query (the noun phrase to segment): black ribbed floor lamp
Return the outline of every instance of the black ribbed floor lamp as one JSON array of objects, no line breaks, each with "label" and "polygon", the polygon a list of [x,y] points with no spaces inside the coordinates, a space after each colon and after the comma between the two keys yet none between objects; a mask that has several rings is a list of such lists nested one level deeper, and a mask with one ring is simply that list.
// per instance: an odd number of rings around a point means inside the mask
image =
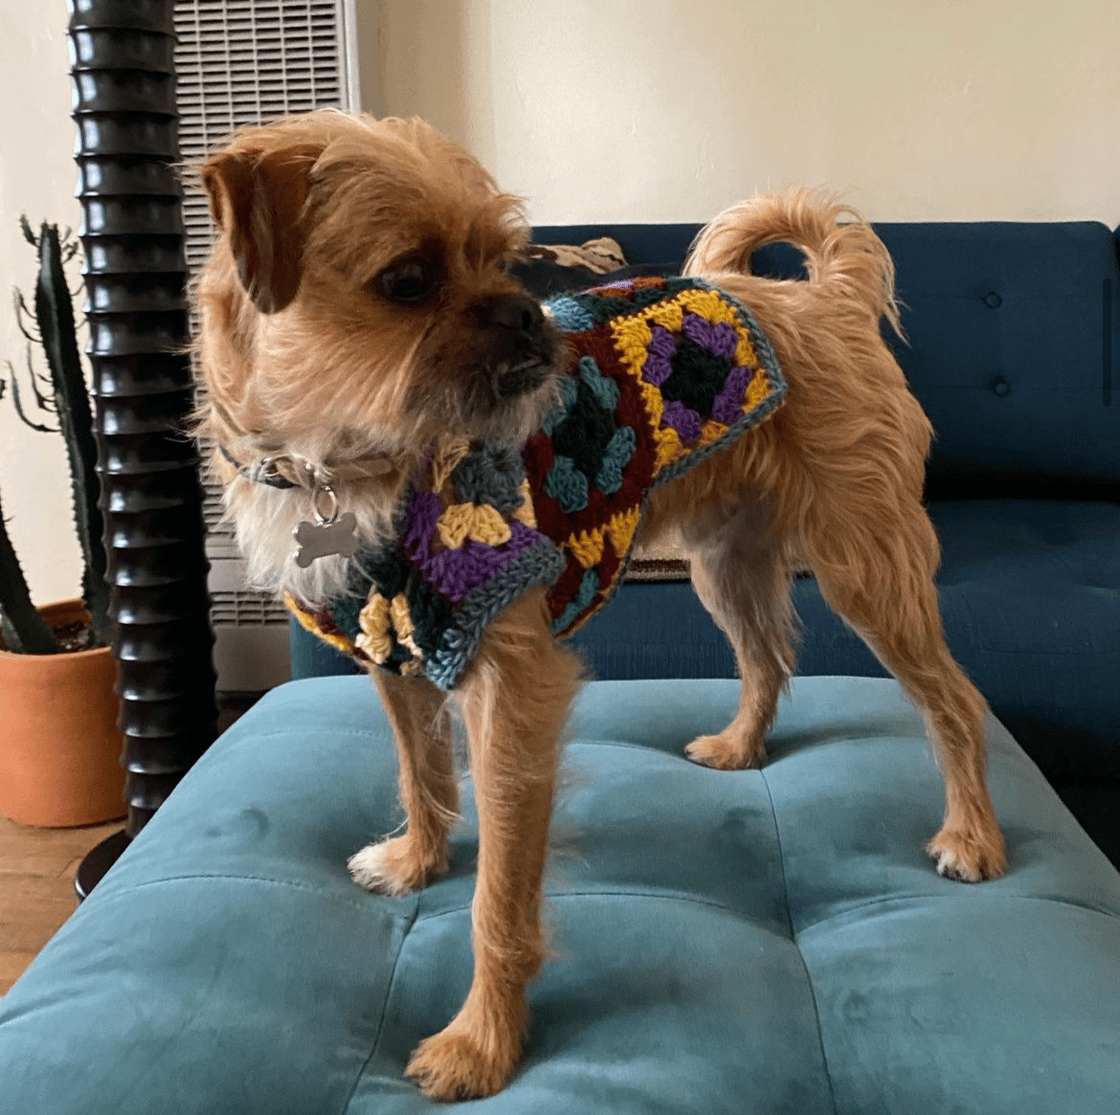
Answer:
[{"label": "black ribbed floor lamp", "polygon": [[179,156],[172,0],[68,0],[74,115],[76,126],[85,274],[101,489],[118,677],[128,813],[126,828],[96,847],[80,865],[74,886],[84,898],[216,735],[217,714],[197,450],[185,431],[193,400],[187,344],[186,273],[180,185],[173,168]]}]

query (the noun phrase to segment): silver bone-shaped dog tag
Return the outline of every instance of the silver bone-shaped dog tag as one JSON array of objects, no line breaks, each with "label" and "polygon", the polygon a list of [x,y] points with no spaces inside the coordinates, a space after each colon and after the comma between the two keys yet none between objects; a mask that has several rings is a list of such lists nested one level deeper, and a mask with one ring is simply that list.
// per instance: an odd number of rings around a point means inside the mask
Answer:
[{"label": "silver bone-shaped dog tag", "polygon": [[[358,543],[356,518],[352,511],[339,515],[337,497],[330,485],[321,485],[312,492],[312,506],[317,522],[300,521],[294,530],[293,535],[299,547],[294,557],[299,568],[307,568],[320,557],[333,556],[352,557],[356,552]],[[324,513],[319,509],[320,496],[327,496],[329,509]]]},{"label": "silver bone-shaped dog tag", "polygon": [[299,546],[295,556],[296,563],[302,568],[308,568],[313,561],[321,557],[338,555],[346,557],[352,557],[357,550],[356,519],[352,512],[345,512],[332,523],[317,524],[302,520],[292,533]]}]

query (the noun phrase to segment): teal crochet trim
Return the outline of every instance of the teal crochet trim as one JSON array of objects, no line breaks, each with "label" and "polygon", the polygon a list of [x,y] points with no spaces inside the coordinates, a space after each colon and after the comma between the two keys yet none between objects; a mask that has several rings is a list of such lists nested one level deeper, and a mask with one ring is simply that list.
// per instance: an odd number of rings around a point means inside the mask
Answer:
[{"label": "teal crochet trim", "polygon": [[530,588],[554,584],[564,565],[564,560],[556,546],[541,546],[527,552],[508,566],[503,577],[480,587],[467,596],[442,635],[436,648],[426,662],[425,673],[434,684],[446,691],[452,690],[476,655],[486,630],[493,619]]}]

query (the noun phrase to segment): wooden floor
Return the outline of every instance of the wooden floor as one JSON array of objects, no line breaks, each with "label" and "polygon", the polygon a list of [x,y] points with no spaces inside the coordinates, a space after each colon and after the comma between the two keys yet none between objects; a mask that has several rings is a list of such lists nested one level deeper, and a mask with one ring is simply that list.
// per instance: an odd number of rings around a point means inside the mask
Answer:
[{"label": "wooden floor", "polygon": [[[89,850],[124,827],[124,819],[102,825],[67,829],[34,828],[18,825],[0,814],[0,996],[6,991],[74,910],[77,906],[73,882],[78,865]],[[259,699],[261,693],[219,693],[218,731],[222,732]]]},{"label": "wooden floor", "polygon": [[73,879],[78,864],[91,848],[123,827],[123,821],[76,829],[41,829],[21,826],[0,815],[0,995],[6,991],[76,907]]}]

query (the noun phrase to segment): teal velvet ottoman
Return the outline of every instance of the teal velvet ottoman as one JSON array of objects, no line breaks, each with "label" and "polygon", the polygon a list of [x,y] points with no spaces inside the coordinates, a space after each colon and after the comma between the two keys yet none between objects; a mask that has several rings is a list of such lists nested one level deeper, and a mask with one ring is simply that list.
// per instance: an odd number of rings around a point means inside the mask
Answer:
[{"label": "teal velvet ottoman", "polygon": [[[938,878],[921,849],[941,815],[942,787],[917,717],[889,679],[796,678],[770,737],[771,762],[763,771],[723,773],[689,764],[680,752],[693,735],[721,728],[737,704],[735,681],[602,682],[588,686],[575,713],[555,820],[548,890],[555,954],[531,989],[532,1018],[523,1064],[505,1093],[473,1104],[478,1110],[553,1115],[652,1113],[1114,1115],[1120,1110],[1120,879],[999,723],[990,723],[992,793],[1009,842],[1010,874],[973,887]],[[399,824],[393,747],[370,683],[362,677],[297,681],[271,692],[200,760],[135,843],[0,1004],[0,1111],[14,1115],[410,1114],[432,1107],[401,1074],[410,1049],[454,1014],[470,981],[469,917],[477,834],[470,805],[454,836],[451,874],[416,895],[394,900],[363,893],[346,875],[346,856]]]}]

